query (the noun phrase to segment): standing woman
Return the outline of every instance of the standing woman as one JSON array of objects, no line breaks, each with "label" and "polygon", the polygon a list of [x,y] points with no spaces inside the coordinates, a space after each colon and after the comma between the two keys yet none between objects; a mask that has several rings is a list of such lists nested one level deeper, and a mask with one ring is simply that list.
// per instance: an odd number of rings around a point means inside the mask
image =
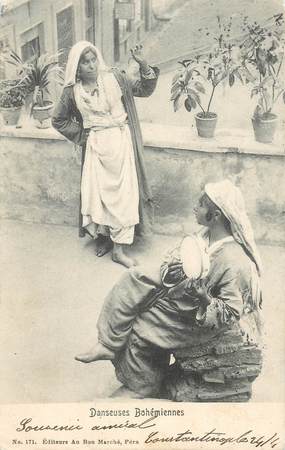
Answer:
[{"label": "standing woman", "polygon": [[141,133],[133,96],[147,97],[155,90],[159,69],[150,67],[142,57],[138,47],[131,51],[133,59],[140,65],[140,79],[132,81],[127,78],[126,74],[114,68],[110,69],[106,66],[99,50],[91,42],[81,41],[72,47],[68,57],[63,93],[55,110],[52,121],[54,127],[69,140],[82,147],[82,166],[79,234],[82,238],[87,233],[96,239],[97,248],[96,252],[97,256],[102,256],[112,249],[112,260],[128,267],[134,266],[134,261],[125,254],[124,246],[133,244],[135,227],[139,225],[145,231],[151,223],[152,209],[151,194],[147,182],[143,161],[143,146]]}]

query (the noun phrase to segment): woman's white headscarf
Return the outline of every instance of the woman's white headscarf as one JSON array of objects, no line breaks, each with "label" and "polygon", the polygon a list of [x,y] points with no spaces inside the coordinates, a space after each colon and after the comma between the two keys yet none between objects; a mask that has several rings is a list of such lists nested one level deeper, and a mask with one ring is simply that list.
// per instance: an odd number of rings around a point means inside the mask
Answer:
[{"label": "woman's white headscarf", "polygon": [[239,188],[234,185],[230,180],[224,180],[220,182],[206,184],[205,188],[205,192],[212,201],[218,206],[230,223],[232,233],[235,240],[244,247],[245,250],[254,262],[256,266],[259,276],[261,271],[261,261],[259,253],[255,243],[252,227],[246,212],[243,196]]},{"label": "woman's white headscarf", "polygon": [[98,68],[99,72],[105,71],[109,70],[105,63],[102,55],[99,49],[91,43],[87,41],[79,41],[72,47],[69,53],[66,67],[65,76],[64,87],[73,85],[77,82],[76,77],[79,61],[82,53],[86,48],[92,48],[97,57],[98,63]]}]

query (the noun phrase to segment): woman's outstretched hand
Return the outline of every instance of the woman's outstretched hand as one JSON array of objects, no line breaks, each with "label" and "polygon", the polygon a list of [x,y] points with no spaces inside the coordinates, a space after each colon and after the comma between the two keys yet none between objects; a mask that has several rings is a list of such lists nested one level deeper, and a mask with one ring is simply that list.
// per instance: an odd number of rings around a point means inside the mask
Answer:
[{"label": "woman's outstretched hand", "polygon": [[142,48],[143,50],[143,46],[141,45],[136,45],[134,48],[130,49],[131,54],[133,59],[140,65],[141,69],[146,71],[149,67],[143,55]]}]

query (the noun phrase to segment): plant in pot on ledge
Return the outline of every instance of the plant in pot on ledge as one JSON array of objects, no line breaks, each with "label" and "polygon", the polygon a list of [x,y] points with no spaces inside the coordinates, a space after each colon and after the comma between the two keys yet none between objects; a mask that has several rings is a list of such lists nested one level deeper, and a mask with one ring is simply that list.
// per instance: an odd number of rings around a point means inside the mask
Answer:
[{"label": "plant in pot on ledge", "polygon": [[[228,82],[232,87],[236,80],[243,82],[241,52],[240,47],[229,41],[232,22],[230,20],[227,24],[223,24],[218,15],[217,19],[219,30],[218,34],[213,39],[217,42],[209,52],[184,61],[179,61],[180,67],[174,76],[172,81],[171,94],[171,101],[173,101],[174,111],[178,110],[184,102],[185,109],[190,112],[198,106],[201,111],[195,115],[196,125],[199,137],[213,138],[218,117],[216,112],[211,111],[212,102],[217,88],[220,84]],[[201,94],[206,95],[208,98],[205,105],[201,98]]]},{"label": "plant in pot on ledge", "polygon": [[5,125],[17,125],[25,99],[26,95],[26,91],[25,87],[21,85],[19,80],[4,80],[0,82],[0,111],[2,115],[3,119]]},{"label": "plant in pot on ledge", "polygon": [[35,56],[27,63],[25,71],[25,76],[23,79],[23,83],[30,92],[33,92],[33,99],[31,108],[31,112],[36,122],[36,126],[39,128],[46,128],[50,126],[50,119],[55,104],[49,99],[50,97],[49,86],[53,77],[57,82],[61,82],[64,72],[62,68],[58,64],[58,59],[59,53],[52,55],[44,54],[40,56]]},{"label": "plant in pot on ledge", "polygon": [[26,91],[31,103],[31,113],[36,122],[36,126],[40,128],[46,128],[50,126],[50,119],[54,105],[50,98],[49,86],[53,78],[57,82],[61,83],[63,78],[64,72],[58,63],[58,58],[62,51],[60,51],[52,55],[47,54],[35,55],[29,60],[27,62],[23,62],[19,56],[11,49],[5,57],[6,62],[16,66],[17,72],[21,78],[21,85]]},{"label": "plant in pot on ledge", "polygon": [[265,25],[260,25],[255,22],[250,25],[245,17],[245,25],[248,31],[248,36],[242,45],[243,51],[245,55],[246,81],[252,83],[251,98],[257,96],[258,100],[252,119],[253,128],[256,141],[263,143],[272,143],[277,125],[278,119],[277,115],[273,113],[273,109],[278,99],[282,97],[285,104],[284,69],[284,49],[285,45],[284,32],[284,22],[283,13],[274,16],[267,21]]}]

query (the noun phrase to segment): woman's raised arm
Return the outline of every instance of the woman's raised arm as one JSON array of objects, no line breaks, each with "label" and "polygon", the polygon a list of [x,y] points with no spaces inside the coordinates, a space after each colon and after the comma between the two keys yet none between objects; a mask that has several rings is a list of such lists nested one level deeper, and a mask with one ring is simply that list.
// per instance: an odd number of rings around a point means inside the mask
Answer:
[{"label": "woman's raised arm", "polygon": [[156,67],[149,66],[142,54],[142,46],[137,46],[133,49],[131,49],[131,54],[133,59],[138,63],[139,67],[140,78],[131,82],[132,91],[134,96],[141,97],[147,97],[151,95],[154,91],[157,84],[158,77],[160,72],[158,68]]}]

